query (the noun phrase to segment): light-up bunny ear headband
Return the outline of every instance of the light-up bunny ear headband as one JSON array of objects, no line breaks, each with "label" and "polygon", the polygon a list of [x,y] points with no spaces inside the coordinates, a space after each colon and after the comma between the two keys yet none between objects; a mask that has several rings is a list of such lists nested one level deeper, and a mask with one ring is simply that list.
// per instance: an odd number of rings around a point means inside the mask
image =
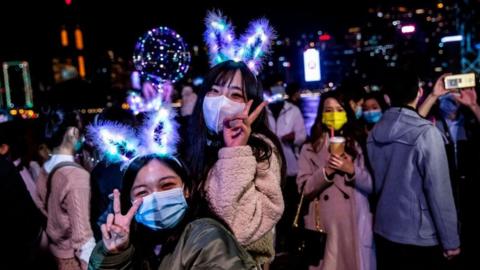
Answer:
[{"label": "light-up bunny ear headband", "polygon": [[112,163],[123,162],[122,168],[126,168],[130,162],[137,157],[150,154],[167,155],[173,155],[176,151],[176,144],[178,141],[177,124],[174,119],[175,115],[174,111],[167,107],[163,107],[156,111],[149,113],[142,127],[138,129],[112,122],[107,121],[97,124],[88,127],[88,135],[99,150],[103,158]]},{"label": "light-up bunny ear headband", "polygon": [[219,11],[208,13],[205,21],[207,29],[204,34],[204,38],[209,50],[210,64],[213,66],[229,60],[240,61],[244,62],[255,75],[258,75],[262,67],[262,58],[270,52],[272,41],[275,37],[275,32],[266,19],[259,19],[251,22],[246,32],[237,40],[232,25]]}]

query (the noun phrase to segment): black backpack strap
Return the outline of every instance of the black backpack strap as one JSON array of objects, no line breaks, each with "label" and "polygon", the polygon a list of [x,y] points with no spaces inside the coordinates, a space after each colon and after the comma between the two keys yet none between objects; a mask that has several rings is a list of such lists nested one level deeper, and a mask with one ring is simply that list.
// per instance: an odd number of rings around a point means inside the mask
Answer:
[{"label": "black backpack strap", "polygon": [[49,174],[47,179],[46,188],[45,205],[45,209],[48,213],[48,204],[49,198],[51,191],[52,179],[55,173],[61,168],[66,167],[70,167],[83,168],[83,167],[76,163],[67,161],[68,162],[62,162],[56,165]]}]

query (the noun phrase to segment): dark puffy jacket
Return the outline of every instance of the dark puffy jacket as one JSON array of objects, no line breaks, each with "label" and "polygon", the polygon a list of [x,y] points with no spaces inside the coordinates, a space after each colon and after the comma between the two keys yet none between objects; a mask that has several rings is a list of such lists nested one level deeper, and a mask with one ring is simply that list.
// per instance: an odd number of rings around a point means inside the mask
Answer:
[{"label": "dark puffy jacket", "polygon": [[[189,223],[185,228],[176,245],[172,252],[165,255],[159,265],[158,270],[203,269],[257,269],[255,262],[236,240],[232,234],[228,231],[219,223],[211,219],[205,218],[201,218]],[[132,245],[126,250],[121,253],[111,254],[107,251],[102,241],[100,241],[92,253],[89,264],[89,270],[100,269],[104,270],[111,269],[127,270],[134,269],[134,265],[138,265],[135,261],[135,247]],[[150,269],[148,264],[141,263],[146,269]]]}]

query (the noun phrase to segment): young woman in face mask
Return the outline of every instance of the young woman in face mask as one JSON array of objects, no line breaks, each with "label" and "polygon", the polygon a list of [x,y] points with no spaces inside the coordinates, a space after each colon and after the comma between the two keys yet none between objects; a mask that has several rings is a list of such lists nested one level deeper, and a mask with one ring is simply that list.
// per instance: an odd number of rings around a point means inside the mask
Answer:
[{"label": "young woman in face mask", "polygon": [[363,109],[363,119],[365,122],[365,128],[367,133],[371,131],[375,124],[379,122],[382,117],[383,113],[388,107],[384,99],[382,94],[379,92],[371,92],[373,93],[366,94],[364,98]]},{"label": "young woman in face mask", "polygon": [[[324,257],[317,266],[310,266],[310,269],[338,270],[375,269],[375,259],[373,250],[372,225],[372,218],[369,208],[367,195],[372,192],[372,180],[365,166],[364,155],[351,130],[351,119],[355,119],[352,111],[344,101],[343,93],[336,91],[322,95],[317,117],[311,131],[310,141],[302,148],[299,159],[299,172],[297,178],[297,184],[309,204],[308,211],[304,218],[305,226],[311,230],[323,229],[327,234],[327,240]],[[329,143],[332,135],[345,137],[345,149],[344,154],[338,155],[329,153]]]},{"label": "young woman in face mask", "polygon": [[205,218],[195,219],[199,201],[193,201],[191,196],[192,184],[185,167],[179,160],[171,156],[160,156],[154,154],[135,158],[124,173],[122,193],[115,189],[113,196],[114,213],[108,215],[106,224],[101,226],[103,240],[97,244],[90,260],[89,269],[233,269],[255,269],[255,263],[245,250],[241,247],[230,232],[218,222],[213,219]]},{"label": "young woman in face mask", "polygon": [[78,116],[76,113],[57,110],[48,115],[45,131],[45,138],[48,146],[52,151],[52,155],[43,165],[43,169],[37,181],[37,191],[39,199],[39,207],[47,217],[46,233],[49,240],[49,249],[56,259],[59,269],[66,270],[86,269],[90,255],[95,245],[94,239],[89,220],[90,216],[90,176],[87,171],[74,161],[74,156],[80,149],[83,143]]},{"label": "young woman in face mask", "polygon": [[264,263],[273,256],[274,251],[272,230],[282,215],[284,206],[280,184],[285,172],[283,157],[278,139],[267,127],[261,84],[244,62],[226,61],[213,67],[206,77],[203,87],[198,96],[198,101],[191,118],[186,146],[186,158],[194,176],[196,191],[208,201],[210,209],[228,224],[241,244],[254,256],[258,263]]}]

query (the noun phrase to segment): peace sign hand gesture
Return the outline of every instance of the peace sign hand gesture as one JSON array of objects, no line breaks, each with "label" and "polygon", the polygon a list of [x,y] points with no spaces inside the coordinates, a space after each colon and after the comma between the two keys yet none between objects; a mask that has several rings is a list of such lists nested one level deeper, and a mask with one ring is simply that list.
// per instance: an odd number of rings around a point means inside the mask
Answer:
[{"label": "peace sign hand gesture", "polygon": [[102,224],[101,227],[103,242],[107,250],[112,253],[118,253],[123,251],[127,249],[129,245],[129,240],[130,224],[132,219],[142,202],[142,200],[138,199],[134,202],[132,206],[126,215],[121,215],[120,193],[116,188],[114,191],[114,197],[113,204],[114,214],[110,213],[107,217],[107,220],[106,224]]},{"label": "peace sign hand gesture", "polygon": [[262,102],[250,115],[248,114],[253,103],[253,100],[249,100],[242,113],[235,116],[226,118],[224,121],[224,125],[223,134],[225,145],[228,147],[243,146],[247,144],[249,137],[251,133],[251,126],[258,117],[264,108],[267,104],[267,102]]}]

